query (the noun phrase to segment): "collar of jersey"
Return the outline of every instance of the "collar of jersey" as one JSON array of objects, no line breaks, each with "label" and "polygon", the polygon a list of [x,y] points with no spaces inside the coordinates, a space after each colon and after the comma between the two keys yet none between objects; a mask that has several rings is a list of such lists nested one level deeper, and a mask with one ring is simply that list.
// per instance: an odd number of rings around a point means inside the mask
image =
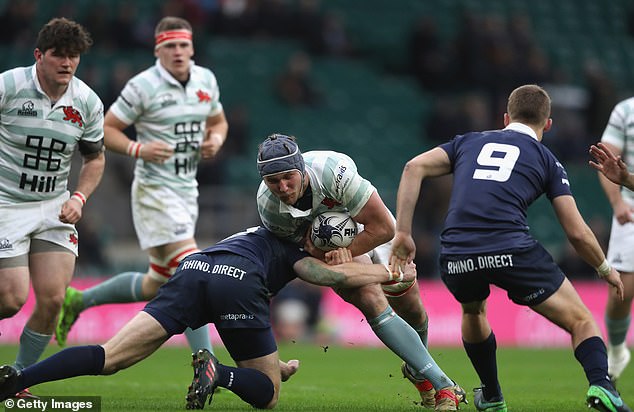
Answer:
[{"label": "collar of jersey", "polygon": [[[156,59],[156,63],[155,64],[162,78],[163,78],[168,82],[175,85],[181,86],[181,83],[173,77],[171,73],[166,69],[162,66],[159,59]],[[190,59],[190,72],[191,74],[191,69],[194,65],[194,61]],[[191,79],[191,75],[190,73],[190,77]]]},{"label": "collar of jersey", "polygon": [[536,133],[528,126],[524,124],[516,122],[513,122],[508,125],[504,130],[511,130],[526,134],[530,136],[536,140],[538,140]]}]

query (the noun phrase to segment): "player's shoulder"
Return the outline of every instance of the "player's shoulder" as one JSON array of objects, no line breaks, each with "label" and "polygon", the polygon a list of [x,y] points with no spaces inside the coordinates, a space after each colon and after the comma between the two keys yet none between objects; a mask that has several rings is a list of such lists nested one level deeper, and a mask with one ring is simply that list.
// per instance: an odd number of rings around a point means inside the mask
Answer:
[{"label": "player's shoulder", "polygon": [[341,152],[320,150],[315,150],[302,153],[306,165],[313,169],[323,171],[337,171],[342,166],[356,170],[356,164],[351,157]]},{"label": "player's shoulder", "polygon": [[625,116],[629,116],[634,115],[634,96],[622,100],[617,103],[614,107],[613,112],[615,112]]},{"label": "player's shoulder", "polygon": [[35,84],[33,78],[33,65],[28,67],[18,67],[10,69],[0,73],[0,87],[3,91],[8,93],[11,91],[16,94],[21,90],[28,88],[33,88]]},{"label": "player's shoulder", "polygon": [[78,77],[74,76],[72,79],[72,83],[73,87],[71,88],[73,95],[73,99],[79,99],[89,104],[96,104],[97,102],[101,103],[101,99],[99,98],[97,94],[91,87]]}]

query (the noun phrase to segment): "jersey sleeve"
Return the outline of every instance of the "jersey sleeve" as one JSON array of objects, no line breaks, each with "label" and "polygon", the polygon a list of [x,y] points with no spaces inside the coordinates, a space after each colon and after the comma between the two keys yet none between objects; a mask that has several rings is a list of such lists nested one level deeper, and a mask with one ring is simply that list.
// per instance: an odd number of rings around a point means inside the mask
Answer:
[{"label": "jersey sleeve", "polygon": [[139,85],[139,78],[135,77],[127,82],[117,99],[110,108],[110,110],[119,120],[128,125],[134,124],[143,112],[144,103],[144,99],[141,85]]},{"label": "jersey sleeve", "polygon": [[549,160],[547,170],[546,168],[548,178],[546,182],[545,192],[547,197],[552,201],[556,197],[564,195],[572,195],[569,179],[566,171],[563,165],[549,152]]},{"label": "jersey sleeve", "polygon": [[607,124],[602,136],[601,141],[612,145],[623,151],[625,146],[626,138],[627,119],[632,109],[631,99],[621,102],[614,107],[609,118],[608,124]]},{"label": "jersey sleeve", "polygon": [[370,182],[359,174],[356,164],[349,156],[343,155],[337,157],[336,165],[330,169],[333,174],[332,179],[330,179],[329,190],[331,194],[347,208],[352,217],[356,216],[365,205],[372,194],[376,189]]},{"label": "jersey sleeve", "polygon": [[89,112],[86,123],[85,132],[81,139],[83,141],[93,143],[104,139],[104,105],[95,92],[89,94],[87,101],[87,105]]}]

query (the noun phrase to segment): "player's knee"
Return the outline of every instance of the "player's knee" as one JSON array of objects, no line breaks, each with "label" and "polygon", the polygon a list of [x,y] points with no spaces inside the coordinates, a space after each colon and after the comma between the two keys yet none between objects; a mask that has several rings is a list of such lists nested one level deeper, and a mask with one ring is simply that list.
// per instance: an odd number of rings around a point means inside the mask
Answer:
[{"label": "player's knee", "polygon": [[17,296],[10,296],[5,299],[0,300],[0,318],[2,319],[11,317],[17,314],[26,302],[26,299],[22,299]]}]

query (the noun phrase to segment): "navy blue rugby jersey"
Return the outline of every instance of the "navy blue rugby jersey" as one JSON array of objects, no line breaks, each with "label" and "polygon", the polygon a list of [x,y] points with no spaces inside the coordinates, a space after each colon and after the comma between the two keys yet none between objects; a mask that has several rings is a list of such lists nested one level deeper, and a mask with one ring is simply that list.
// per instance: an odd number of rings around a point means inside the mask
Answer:
[{"label": "navy blue rugby jersey", "polygon": [[452,254],[462,254],[481,253],[520,249],[534,245],[536,241],[530,234],[527,222],[527,207],[544,193],[551,200],[558,196],[572,194],[565,169],[548,148],[533,137],[517,130],[527,131],[528,127],[514,123],[505,129],[481,132],[474,132],[458,136],[439,147],[446,151],[451,162],[454,180],[450,203],[441,237],[441,253]]},{"label": "navy blue rugby jersey", "polygon": [[235,234],[204,250],[200,253],[210,254],[216,252],[227,252],[245,257],[261,267],[261,272],[265,277],[264,281],[270,293],[274,295],[289,282],[296,277],[293,267],[294,263],[303,258],[310,255],[295,244],[281,240],[266,229],[261,227],[255,227]]}]

